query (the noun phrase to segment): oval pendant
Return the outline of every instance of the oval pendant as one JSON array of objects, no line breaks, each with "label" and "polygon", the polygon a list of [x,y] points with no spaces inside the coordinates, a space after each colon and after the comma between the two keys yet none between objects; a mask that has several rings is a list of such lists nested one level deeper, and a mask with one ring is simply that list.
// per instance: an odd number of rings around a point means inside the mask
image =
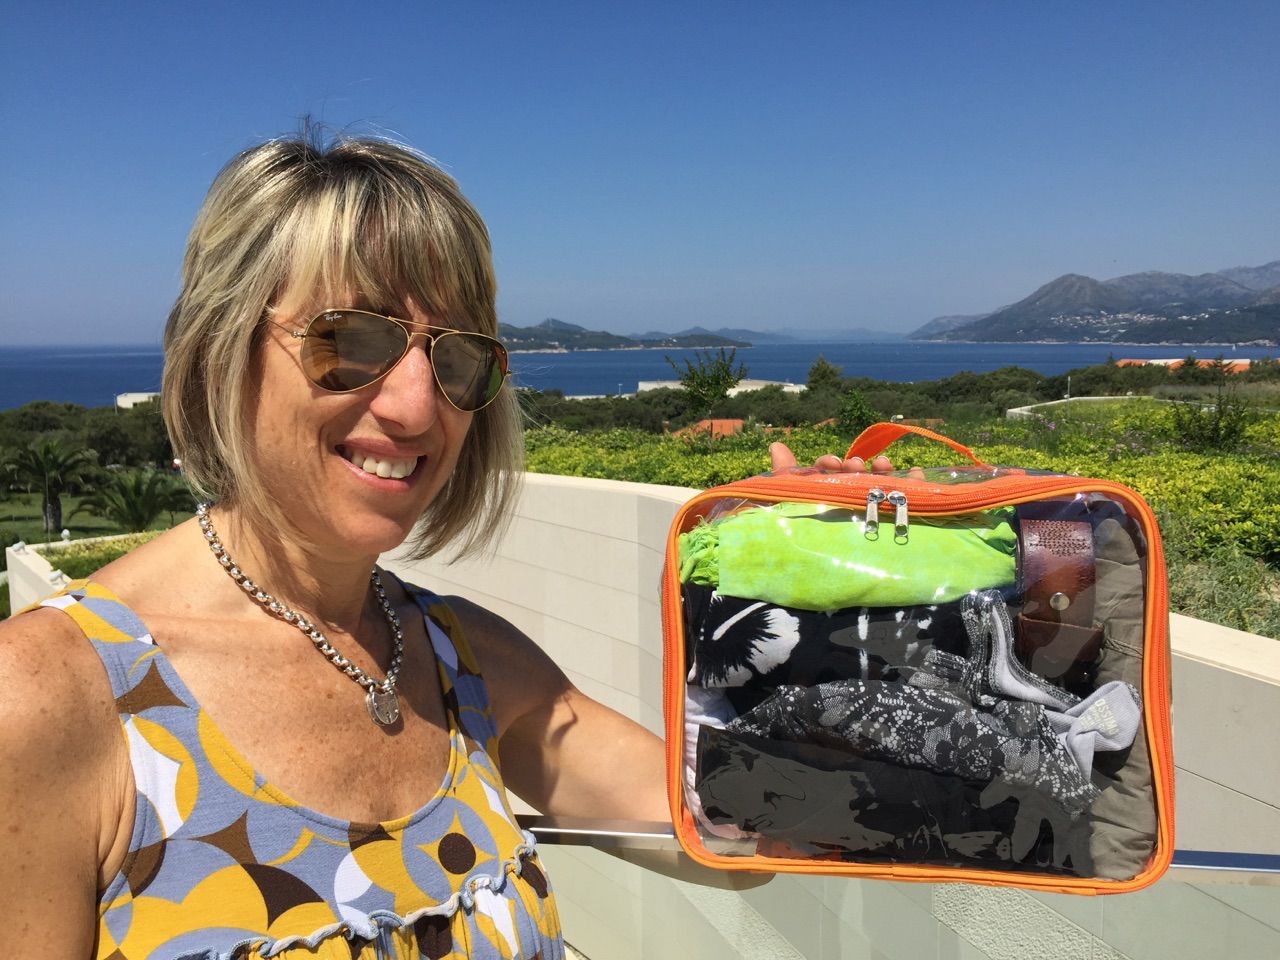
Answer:
[{"label": "oval pendant", "polygon": [[377,687],[367,690],[366,699],[366,706],[372,720],[379,725],[386,726],[393,724],[400,718],[398,699],[394,689],[386,690]]}]

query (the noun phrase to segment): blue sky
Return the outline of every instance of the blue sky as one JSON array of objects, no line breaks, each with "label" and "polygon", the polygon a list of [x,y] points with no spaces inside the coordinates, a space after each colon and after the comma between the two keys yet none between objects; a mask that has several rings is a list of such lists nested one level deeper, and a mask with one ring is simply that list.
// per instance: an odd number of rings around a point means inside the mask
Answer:
[{"label": "blue sky", "polygon": [[550,317],[620,332],[732,324],[760,329],[868,327],[902,333],[940,314],[980,312],[1015,300],[1065,271],[1103,278],[1149,269],[1195,273],[1280,259],[1280,57],[1280,4],[951,2],[440,3],[224,2],[4,3],[0,74],[0,345],[62,341],[155,342],[174,294],[184,235],[213,175],[239,148],[294,130],[305,113],[341,128],[391,135],[429,152],[454,174],[490,224],[499,274],[501,318],[523,326]]}]

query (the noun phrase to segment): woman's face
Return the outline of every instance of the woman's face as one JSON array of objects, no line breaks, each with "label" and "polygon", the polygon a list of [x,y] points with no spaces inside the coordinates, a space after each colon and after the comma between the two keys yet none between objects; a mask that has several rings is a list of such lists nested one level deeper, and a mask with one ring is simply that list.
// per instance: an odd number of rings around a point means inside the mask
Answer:
[{"label": "woman's face", "polygon": [[[305,541],[317,547],[333,548],[354,556],[372,557],[403,542],[428,504],[440,492],[454,468],[474,415],[457,410],[437,391],[423,338],[416,338],[412,348],[390,373],[370,386],[348,393],[330,393],[314,385],[304,374],[300,360],[301,341],[287,332],[304,328],[312,314],[276,316],[277,324],[267,324],[256,354],[257,391],[248,397],[257,468],[267,491]],[[395,315],[417,323],[431,324],[432,318],[410,304]]]}]

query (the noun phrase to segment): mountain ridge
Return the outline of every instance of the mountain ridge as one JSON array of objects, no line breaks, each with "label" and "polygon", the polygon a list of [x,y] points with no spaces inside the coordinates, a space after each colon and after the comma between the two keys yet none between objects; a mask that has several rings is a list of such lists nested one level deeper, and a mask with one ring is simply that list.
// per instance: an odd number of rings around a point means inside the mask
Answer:
[{"label": "mountain ridge", "polygon": [[1280,298],[1280,259],[1264,265],[1196,275],[1152,271],[1130,274],[1103,281],[1070,272],[1053,279],[1014,304],[960,323],[961,317],[937,317],[908,334],[908,340],[1035,341],[1224,342],[1280,343],[1280,313],[1273,308]]}]

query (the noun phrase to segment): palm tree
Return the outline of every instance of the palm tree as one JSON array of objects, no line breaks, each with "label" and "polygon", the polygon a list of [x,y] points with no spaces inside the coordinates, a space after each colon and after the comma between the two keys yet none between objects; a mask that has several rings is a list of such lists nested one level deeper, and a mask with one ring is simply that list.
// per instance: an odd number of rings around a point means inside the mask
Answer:
[{"label": "palm tree", "polygon": [[50,536],[63,527],[61,495],[69,484],[81,478],[91,462],[90,452],[83,450],[72,450],[56,439],[45,437],[34,440],[27,446],[12,453],[6,460],[4,466],[16,484],[28,487],[38,487],[42,492],[42,515],[45,533]]},{"label": "palm tree", "polygon": [[193,507],[192,495],[184,483],[173,475],[149,469],[112,473],[107,480],[81,502],[77,510],[84,509],[130,532],[139,532],[149,529],[163,513],[190,512]]}]

